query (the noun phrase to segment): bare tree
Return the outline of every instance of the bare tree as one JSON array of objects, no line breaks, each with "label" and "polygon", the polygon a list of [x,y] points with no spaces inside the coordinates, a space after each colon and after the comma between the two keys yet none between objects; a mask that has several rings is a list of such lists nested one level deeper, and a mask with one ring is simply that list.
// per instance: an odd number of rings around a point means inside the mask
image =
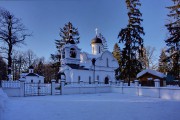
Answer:
[{"label": "bare tree", "polygon": [[31,50],[29,50],[25,52],[26,56],[26,61],[28,66],[26,67],[32,66],[30,65],[35,65],[35,61],[37,58],[36,54]]},{"label": "bare tree", "polygon": [[30,36],[30,34],[27,34],[26,31],[25,26],[21,23],[21,19],[16,18],[14,15],[7,10],[3,9],[0,9],[0,41],[2,41],[3,42],[5,46],[4,45],[3,49],[6,53],[7,54],[8,66],[8,74],[9,78],[8,78],[10,81],[11,77],[10,78],[11,74],[12,60],[12,51],[14,46],[24,43],[24,39],[25,40],[27,36]]},{"label": "bare tree", "polygon": [[157,66],[156,59],[157,59],[154,54],[155,50],[156,51],[155,47],[147,46],[144,48],[143,49],[143,56],[141,60],[142,64],[143,64],[143,68],[146,69],[157,69],[158,65]]}]

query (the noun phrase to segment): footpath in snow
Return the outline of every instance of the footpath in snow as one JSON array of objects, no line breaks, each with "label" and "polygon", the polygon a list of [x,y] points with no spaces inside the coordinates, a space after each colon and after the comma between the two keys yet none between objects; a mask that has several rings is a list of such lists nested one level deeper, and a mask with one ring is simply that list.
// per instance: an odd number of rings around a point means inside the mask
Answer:
[{"label": "footpath in snow", "polygon": [[129,96],[124,94],[112,93],[105,94],[92,94],[70,95],[48,96],[26,97],[13,97],[9,98],[9,103],[8,101],[7,108],[4,114],[4,120],[180,120],[180,114],[179,116],[180,106],[180,101],[164,100],[155,98],[143,97],[133,96]]}]

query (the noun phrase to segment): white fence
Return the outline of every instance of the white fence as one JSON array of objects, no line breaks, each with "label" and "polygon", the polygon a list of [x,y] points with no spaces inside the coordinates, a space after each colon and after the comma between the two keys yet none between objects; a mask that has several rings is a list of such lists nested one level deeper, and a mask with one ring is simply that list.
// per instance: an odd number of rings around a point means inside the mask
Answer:
[{"label": "white fence", "polygon": [[178,87],[130,87],[122,86],[124,87],[118,86],[115,87],[115,86],[111,88],[112,92],[124,94],[135,95],[139,96],[143,96],[152,97],[165,99],[180,100],[180,88]]},{"label": "white fence", "polygon": [[46,95],[69,94],[84,94],[103,93],[109,93],[111,92],[125,94],[143,96],[154,97],[158,98],[169,99],[180,100],[180,87],[175,86],[161,87],[142,87],[137,85],[139,84],[135,84],[132,86],[123,86],[125,85],[121,83],[99,84],[98,83],[90,84],[84,83],[82,82],[78,84],[79,83],[64,84],[66,83],[62,81],[60,85],[60,83],[55,83],[55,79],[54,81],[53,79],[51,84],[28,84],[23,82],[25,81],[3,81],[2,84],[3,91],[6,92],[8,96],[20,96],[39,95]]},{"label": "white fence", "polygon": [[3,88],[20,88],[20,81],[2,81],[2,83],[1,83]]},{"label": "white fence", "polygon": [[31,96],[46,95],[51,95],[51,84],[37,83],[25,83],[25,84],[24,88],[25,87],[24,91],[25,89],[24,94],[26,96]]}]

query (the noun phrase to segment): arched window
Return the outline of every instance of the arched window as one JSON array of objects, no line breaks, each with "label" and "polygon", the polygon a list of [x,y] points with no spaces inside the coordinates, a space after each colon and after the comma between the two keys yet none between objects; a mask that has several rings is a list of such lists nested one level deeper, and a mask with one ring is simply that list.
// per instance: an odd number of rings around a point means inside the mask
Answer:
[{"label": "arched window", "polygon": [[89,76],[89,84],[91,84],[91,76]]},{"label": "arched window", "polygon": [[106,60],[106,66],[109,67],[109,61],[107,57]]},{"label": "arched window", "polygon": [[78,82],[79,84],[81,79],[80,76],[78,76]]},{"label": "arched window", "polygon": [[97,80],[99,80],[99,75],[97,75]]},{"label": "arched window", "polygon": [[101,49],[99,45],[99,54],[101,51]]},{"label": "arched window", "polygon": [[76,52],[74,48],[71,48],[70,51],[70,57],[75,58],[76,58]]}]

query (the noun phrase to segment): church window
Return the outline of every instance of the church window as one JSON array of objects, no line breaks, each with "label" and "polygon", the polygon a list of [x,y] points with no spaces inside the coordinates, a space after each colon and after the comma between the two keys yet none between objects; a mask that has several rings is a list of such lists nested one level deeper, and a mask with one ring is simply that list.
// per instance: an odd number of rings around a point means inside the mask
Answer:
[{"label": "church window", "polygon": [[99,80],[99,75],[97,75],[97,80]]},{"label": "church window", "polygon": [[89,84],[91,84],[91,76],[89,76]]},{"label": "church window", "polygon": [[106,62],[106,66],[109,67],[109,61],[107,57]]},{"label": "church window", "polygon": [[100,50],[101,50],[99,45],[99,52],[100,54]]},{"label": "church window", "polygon": [[33,83],[33,80],[31,80],[31,83]]},{"label": "church window", "polygon": [[80,79],[81,79],[79,75],[78,77],[78,83],[80,83]]},{"label": "church window", "polygon": [[75,58],[76,58],[76,52],[74,48],[71,48],[70,51],[70,57]]}]

